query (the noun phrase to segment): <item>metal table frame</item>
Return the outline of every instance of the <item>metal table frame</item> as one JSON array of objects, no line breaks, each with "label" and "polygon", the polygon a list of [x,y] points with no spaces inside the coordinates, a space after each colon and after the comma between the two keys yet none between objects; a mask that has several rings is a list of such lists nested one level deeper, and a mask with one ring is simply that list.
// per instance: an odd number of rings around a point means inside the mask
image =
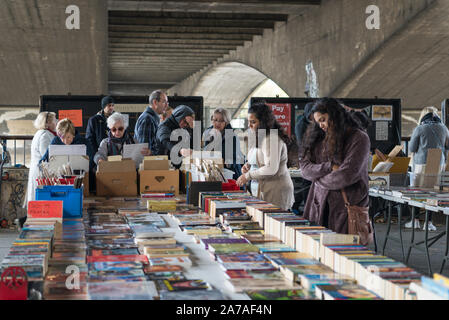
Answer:
[{"label": "metal table frame", "polygon": [[[437,242],[441,238],[446,235],[445,252],[441,266],[440,273],[443,271],[445,263],[449,258],[449,208],[426,205],[426,204],[418,201],[408,200],[392,196],[370,191],[369,193],[370,197],[377,197],[386,200],[388,204],[387,216],[387,232],[386,232],[382,249],[382,254],[385,254],[386,245],[388,240],[398,241],[401,245],[403,260],[407,265],[408,263],[412,249],[416,249],[422,251],[426,254],[427,263],[429,271],[429,275],[432,275],[432,269],[430,261],[429,248]],[[415,242],[415,228],[412,228],[412,231],[410,243],[406,257],[404,254],[404,244],[402,236],[402,213],[403,205],[408,205],[411,209],[411,218],[413,222],[417,214],[415,212],[421,208],[425,209],[425,236],[424,240]],[[428,224],[430,211],[435,212],[440,212],[446,215],[446,225],[445,230],[429,238]],[[399,205],[398,213],[399,235],[399,239],[390,235],[391,225],[392,208],[397,205]]]}]

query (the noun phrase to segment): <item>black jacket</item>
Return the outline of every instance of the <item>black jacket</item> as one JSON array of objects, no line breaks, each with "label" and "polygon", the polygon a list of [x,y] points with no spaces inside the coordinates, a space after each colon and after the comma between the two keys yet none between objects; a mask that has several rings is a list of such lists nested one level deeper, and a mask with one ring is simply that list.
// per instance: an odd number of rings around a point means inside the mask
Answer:
[{"label": "black jacket", "polygon": [[301,146],[303,137],[304,137],[306,131],[308,126],[311,122],[309,119],[314,103],[310,102],[305,105],[305,106],[303,115],[299,116],[296,123],[295,128],[295,133],[298,145],[299,146]]},{"label": "black jacket", "polygon": [[[193,115],[195,113],[190,107],[183,105],[176,107],[170,117],[160,124],[157,131],[157,140],[159,144],[160,149],[158,154],[164,155],[168,155],[170,159],[170,153],[173,147],[183,140],[180,136],[177,141],[171,141],[170,136],[173,131],[180,128],[179,124],[184,117]],[[192,129],[182,129],[186,131],[190,138],[190,144],[189,148],[192,148],[193,144],[193,134]],[[175,167],[180,167],[181,163],[173,163]]]},{"label": "black jacket", "polygon": [[108,137],[108,133],[109,129],[107,126],[107,120],[104,114],[103,109],[99,112],[90,118],[89,118],[87,127],[86,132],[86,138],[90,143],[92,147],[94,155],[98,150],[99,146],[102,140]]}]

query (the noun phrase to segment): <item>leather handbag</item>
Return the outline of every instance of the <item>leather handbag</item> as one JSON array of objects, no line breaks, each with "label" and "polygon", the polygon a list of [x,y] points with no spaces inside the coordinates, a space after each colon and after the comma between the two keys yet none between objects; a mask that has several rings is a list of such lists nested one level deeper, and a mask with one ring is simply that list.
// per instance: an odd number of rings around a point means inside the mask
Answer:
[{"label": "leather handbag", "polygon": [[359,235],[361,244],[365,246],[372,242],[374,234],[369,215],[369,207],[351,206],[349,202],[346,194],[344,190],[341,190],[342,195],[348,212],[348,234]]}]

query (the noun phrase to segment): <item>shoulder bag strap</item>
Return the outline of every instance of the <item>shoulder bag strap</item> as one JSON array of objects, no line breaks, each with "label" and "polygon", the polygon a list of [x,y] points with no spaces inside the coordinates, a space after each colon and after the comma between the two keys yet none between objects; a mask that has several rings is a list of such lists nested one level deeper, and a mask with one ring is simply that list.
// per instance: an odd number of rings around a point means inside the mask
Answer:
[{"label": "shoulder bag strap", "polygon": [[346,193],[342,188],[341,190],[341,194],[342,194],[345,205],[345,206],[349,207],[347,206],[350,206],[350,204],[347,197]]}]

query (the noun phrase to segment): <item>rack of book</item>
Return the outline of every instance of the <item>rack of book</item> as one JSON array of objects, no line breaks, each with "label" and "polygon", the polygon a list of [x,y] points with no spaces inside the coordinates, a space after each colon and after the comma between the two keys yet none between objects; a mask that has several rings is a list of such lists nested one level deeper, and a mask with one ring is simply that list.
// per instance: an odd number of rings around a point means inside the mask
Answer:
[{"label": "rack of book", "polygon": [[[337,234],[321,226],[317,226],[301,217],[239,191],[224,192],[199,192],[198,207],[186,204],[181,198],[154,197],[126,198],[85,198],[82,218],[40,223],[32,220],[28,221],[3,262],[1,267],[20,266],[24,268],[30,281],[42,283],[42,299],[139,300],[240,300],[259,299],[263,300],[344,299],[420,299],[424,289],[442,298],[447,298],[443,289],[430,290],[429,280],[407,266],[388,257],[376,254],[360,244],[358,236]],[[433,280],[439,286],[447,286],[438,279]]]}]

